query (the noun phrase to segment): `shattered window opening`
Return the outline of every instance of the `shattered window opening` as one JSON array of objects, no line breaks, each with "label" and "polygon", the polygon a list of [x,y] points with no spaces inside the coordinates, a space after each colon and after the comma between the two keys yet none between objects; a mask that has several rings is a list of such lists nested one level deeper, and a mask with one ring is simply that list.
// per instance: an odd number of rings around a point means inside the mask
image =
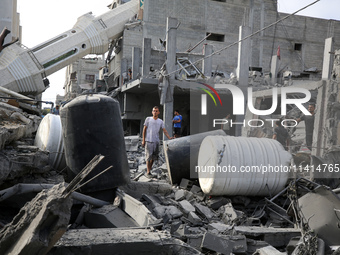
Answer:
[{"label": "shattered window opening", "polygon": [[302,44],[300,43],[295,43],[294,46],[294,50],[297,51],[301,51],[302,49]]},{"label": "shattered window opening", "polygon": [[210,34],[212,34],[208,37],[207,38],[207,40],[213,41],[224,42],[224,40],[225,36],[221,34],[212,33],[206,33],[207,36]]}]

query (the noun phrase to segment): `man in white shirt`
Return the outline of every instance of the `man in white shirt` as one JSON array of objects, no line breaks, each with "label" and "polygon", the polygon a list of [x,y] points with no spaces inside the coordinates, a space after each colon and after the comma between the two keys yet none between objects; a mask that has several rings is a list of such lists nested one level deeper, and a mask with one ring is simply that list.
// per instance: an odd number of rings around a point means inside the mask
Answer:
[{"label": "man in white shirt", "polygon": [[145,152],[147,167],[147,171],[146,176],[149,178],[153,177],[152,176],[150,172],[154,161],[158,159],[159,149],[159,142],[160,144],[159,136],[159,132],[161,128],[168,139],[173,139],[169,135],[167,131],[164,126],[164,122],[160,119],[159,120],[158,116],[160,113],[159,108],[158,106],[154,106],[152,112],[153,117],[148,117],[145,119],[143,131],[143,137],[142,144],[143,148],[145,145]]}]

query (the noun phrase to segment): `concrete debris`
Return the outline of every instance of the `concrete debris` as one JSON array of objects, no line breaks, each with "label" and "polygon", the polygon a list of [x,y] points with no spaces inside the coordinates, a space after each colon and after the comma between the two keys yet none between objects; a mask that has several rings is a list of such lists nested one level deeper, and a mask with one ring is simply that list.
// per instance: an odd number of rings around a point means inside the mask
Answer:
[{"label": "concrete debris", "polygon": [[191,205],[191,203],[186,200],[182,200],[184,201],[180,201],[179,204],[181,208],[185,215],[187,215],[191,212],[194,212],[195,211],[195,207]]},{"label": "concrete debris", "polygon": [[139,225],[129,216],[121,209],[119,207],[111,205],[105,205],[100,208],[96,208],[84,213],[84,225],[90,228],[110,228],[131,227],[139,227]]},{"label": "concrete debris", "polygon": [[169,233],[162,231],[155,231],[148,229],[121,229],[108,228],[104,229],[80,229],[67,231],[50,252],[49,255],[65,254],[84,255],[105,254],[109,254],[113,252],[116,254],[125,254],[129,255],[140,254],[157,254],[164,255],[169,254],[169,250],[173,254],[189,254],[187,255],[201,254],[198,250],[175,238],[172,238]]},{"label": "concrete debris", "polygon": [[308,219],[308,224],[311,230],[319,237],[324,240],[327,245],[340,245],[340,241],[338,237],[340,236],[340,231],[339,227],[340,221],[340,201],[339,197],[325,186],[319,186],[312,191],[314,192],[310,192],[298,199],[298,203],[299,207],[298,207],[300,214],[303,219]]},{"label": "concrete debris", "polygon": [[31,137],[33,133],[37,131],[41,118],[35,115],[30,115],[26,113],[21,109],[17,107],[1,102],[0,103],[0,150],[4,149],[5,145],[7,145],[14,141],[16,141],[22,138]]},{"label": "concrete debris", "polygon": [[36,147],[28,145],[19,145],[13,144],[13,146],[7,146],[6,149],[0,151],[0,185],[6,182],[12,182],[16,183],[21,179],[26,176],[28,177],[35,174],[38,175],[42,175],[46,177],[52,174],[50,165],[48,164],[49,158],[48,152],[41,151]]},{"label": "concrete debris", "polygon": [[125,147],[126,151],[134,151],[132,152],[138,151],[139,136],[125,136],[124,139],[125,143]]},{"label": "concrete debris", "polygon": [[241,235],[235,236],[225,236],[217,235],[207,232],[204,236],[203,240],[202,241],[202,248],[205,249],[223,254],[241,253],[245,253],[247,249],[246,238],[246,237]]},{"label": "concrete debris", "polygon": [[228,203],[220,208],[219,211],[222,216],[222,220],[225,224],[234,225],[239,225],[245,222],[247,217],[245,215],[242,211],[238,211],[234,209],[231,203]]},{"label": "concrete debris", "polygon": [[234,229],[238,234],[242,234],[255,240],[261,238],[261,239],[274,247],[285,247],[293,237],[300,236],[301,234],[300,230],[299,229],[291,228],[279,228],[261,227],[251,226],[253,227],[243,226],[235,226]]},{"label": "concrete debris", "polygon": [[268,247],[264,247],[257,250],[256,251],[254,254],[255,255],[284,255],[287,253],[283,253],[279,251],[273,247],[271,246],[266,246]]},{"label": "concrete debris", "polygon": [[[144,177],[146,167],[144,151],[139,137],[126,137],[127,154],[132,182],[111,191],[104,196],[112,196],[107,200],[93,198],[76,192],[72,193],[74,212],[68,214],[67,222],[56,235],[50,228],[43,233],[52,237],[42,246],[44,251],[51,248],[54,241],[61,237],[58,242],[48,254],[97,254],[110,252],[114,249],[116,253],[133,254],[168,254],[169,249],[177,254],[286,254],[302,254],[301,250],[323,252],[330,245],[339,245],[336,239],[338,222],[335,218],[334,209],[338,201],[336,195],[326,188],[313,189],[309,183],[302,182],[311,192],[299,192],[299,207],[294,207],[298,213],[303,212],[305,217],[309,217],[309,230],[300,227],[301,216],[296,218],[288,208],[292,205],[287,203],[288,197],[294,205],[291,194],[293,188],[289,186],[275,197],[221,196],[208,196],[203,193],[197,179],[176,175],[177,181],[173,185],[169,184],[174,173],[170,173],[163,150],[151,171],[153,178]],[[16,183],[17,179],[32,173],[45,177],[42,187],[51,188],[53,180],[63,181],[62,176],[51,170],[48,164],[48,154],[31,145],[32,140],[27,139],[23,141],[15,141],[5,147],[0,154],[0,162],[4,169],[0,174],[0,183],[5,184]],[[17,229],[9,231],[5,226],[0,233],[16,232],[15,239],[4,239],[0,243],[0,251],[19,248],[19,241],[23,242]],[[32,189],[24,184],[19,188],[13,187],[14,194],[10,189],[0,193],[0,205],[2,209],[6,201],[11,202],[22,192]],[[323,200],[323,209],[314,205],[314,200]],[[4,220],[0,209],[0,226],[11,221]],[[170,145],[171,153],[175,155],[176,143]],[[25,213],[19,213],[13,220],[20,220]],[[304,164],[305,160],[300,157],[294,157],[299,163]],[[37,226],[44,225],[45,219],[36,221]],[[56,202],[52,206],[64,207]],[[31,253],[35,253],[39,249],[32,248]],[[329,216],[323,218],[325,211]],[[30,230],[33,236],[36,231]],[[20,118],[15,121],[24,122]],[[293,228],[295,224],[301,228]],[[71,226],[66,232],[67,225]],[[322,222],[318,226],[315,222]],[[36,202],[34,198],[30,203]],[[316,235],[311,234],[314,230]],[[330,230],[332,235],[327,234]]]},{"label": "concrete debris", "polygon": [[70,214],[72,203],[72,198],[61,196],[61,195],[66,189],[65,183],[62,183],[49,190],[44,190],[37,195],[33,200],[25,205],[11,223],[5,226],[0,233],[0,254],[46,254],[53,246],[56,242],[65,232],[70,219]]}]

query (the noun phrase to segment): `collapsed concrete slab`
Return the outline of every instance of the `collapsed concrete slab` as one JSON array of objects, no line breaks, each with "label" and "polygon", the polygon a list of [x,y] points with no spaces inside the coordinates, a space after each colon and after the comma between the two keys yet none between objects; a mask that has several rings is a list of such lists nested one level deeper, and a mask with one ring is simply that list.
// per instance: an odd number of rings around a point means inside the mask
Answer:
[{"label": "collapsed concrete slab", "polygon": [[37,195],[33,200],[25,205],[11,223],[5,226],[0,233],[0,254],[18,254],[22,255],[33,254],[46,254],[64,233],[69,222],[72,203],[71,197],[63,197],[61,194],[65,191],[66,187],[65,183],[61,183],[48,190],[44,190]]},{"label": "collapsed concrete slab", "polygon": [[169,254],[169,250],[173,254],[183,254],[192,255],[201,253],[180,240],[172,238],[169,233],[165,232],[153,231],[149,229],[114,229],[89,229],[69,230],[64,235],[49,253],[49,255],[71,254],[76,255],[120,254],[130,255],[139,254]]},{"label": "collapsed concrete slab", "polygon": [[257,227],[251,226],[253,227],[243,226],[235,226],[234,228],[237,233],[245,235],[248,238],[259,240],[259,239],[266,242],[272,246],[275,247],[285,247],[293,237],[300,236],[301,236],[301,233],[299,229],[291,228],[279,228],[261,227]]}]

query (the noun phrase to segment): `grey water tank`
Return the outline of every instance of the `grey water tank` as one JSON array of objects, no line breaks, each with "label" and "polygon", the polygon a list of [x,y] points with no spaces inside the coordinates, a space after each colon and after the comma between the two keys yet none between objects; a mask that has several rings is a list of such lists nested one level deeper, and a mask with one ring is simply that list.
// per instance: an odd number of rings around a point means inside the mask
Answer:
[{"label": "grey water tank", "polygon": [[202,142],[205,137],[219,135],[217,136],[225,135],[224,131],[220,129],[215,130],[182,137],[166,141],[164,141],[163,145],[166,162],[170,180],[172,184],[180,184],[182,178],[189,179],[197,179],[198,177],[197,173],[194,172],[194,168],[197,164],[199,150]]},{"label": "grey water tank", "polygon": [[123,128],[121,118],[120,107],[118,101],[110,97],[98,94],[92,95],[83,95],[76,98],[69,102],[61,108],[60,115],[63,128],[63,135],[66,163],[69,169],[73,175],[78,174],[89,162],[94,156],[100,154],[105,156],[104,160],[92,171],[86,179],[87,180],[112,165],[114,167],[109,170],[87,184],[82,189],[82,191],[89,192],[111,189],[127,183],[130,181],[129,169],[125,147]]}]

